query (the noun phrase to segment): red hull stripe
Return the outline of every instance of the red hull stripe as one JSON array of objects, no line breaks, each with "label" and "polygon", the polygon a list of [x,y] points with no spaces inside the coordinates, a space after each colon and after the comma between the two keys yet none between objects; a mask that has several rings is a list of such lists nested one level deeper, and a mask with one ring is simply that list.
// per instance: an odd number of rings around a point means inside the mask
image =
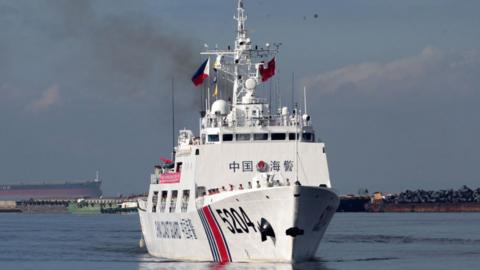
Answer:
[{"label": "red hull stripe", "polygon": [[222,230],[221,229],[221,228],[217,220],[213,214],[213,212],[210,206],[209,205],[209,209],[212,214],[214,220],[217,227],[218,227],[222,237],[224,244],[225,242],[226,249],[228,253],[229,261],[231,261],[231,255],[228,244]]},{"label": "red hull stripe", "polygon": [[211,247],[212,251],[212,257],[219,262],[231,262],[231,255],[229,250],[228,245],[221,229],[212,212],[210,206],[205,206],[201,210],[200,216],[204,218],[206,224],[204,224],[205,230],[206,228],[207,237],[212,237],[208,240],[213,239]]}]

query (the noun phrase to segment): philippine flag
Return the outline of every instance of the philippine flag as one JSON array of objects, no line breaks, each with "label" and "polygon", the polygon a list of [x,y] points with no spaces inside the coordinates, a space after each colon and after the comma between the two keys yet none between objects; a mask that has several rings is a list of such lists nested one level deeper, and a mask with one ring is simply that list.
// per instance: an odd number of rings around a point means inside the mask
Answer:
[{"label": "philippine flag", "polygon": [[192,77],[192,81],[195,86],[201,85],[208,76],[209,78],[210,63],[209,59],[208,59],[203,62],[203,63]]}]

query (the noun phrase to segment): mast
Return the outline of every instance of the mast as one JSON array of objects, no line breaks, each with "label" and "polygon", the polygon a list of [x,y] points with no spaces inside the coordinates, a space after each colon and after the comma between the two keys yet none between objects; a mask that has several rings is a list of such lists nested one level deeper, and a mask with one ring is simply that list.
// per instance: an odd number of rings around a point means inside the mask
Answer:
[{"label": "mast", "polygon": [[307,114],[308,114],[307,109],[307,105],[306,90],[306,86],[304,86],[304,94],[303,92],[304,96],[304,113]]},{"label": "mast", "polygon": [[[237,11],[233,18],[236,22],[236,36],[233,50],[220,50],[216,49],[203,52],[200,54],[207,55],[212,55],[217,57],[216,64],[221,58],[221,65],[216,66],[217,71],[223,72],[225,74],[229,75],[230,79],[233,84],[232,105],[233,109],[236,105],[244,103],[240,98],[246,95],[255,98],[255,89],[261,80],[258,69],[263,63],[251,61],[255,58],[258,59],[266,57],[272,57],[276,55],[281,44],[265,44],[265,48],[258,48],[258,46],[253,47],[246,26],[247,17],[243,0],[237,0]],[[248,79],[253,79],[249,82],[256,82],[248,88],[244,85]]]},{"label": "mast", "polygon": [[299,128],[298,113],[298,106],[295,105],[295,110],[294,108],[295,114],[294,113],[295,121],[295,181],[297,182],[299,181],[298,177],[299,161],[299,157],[298,142],[300,139],[300,134],[301,136],[298,126]]},{"label": "mast", "polygon": [[233,96],[232,102],[234,106],[238,103],[239,91],[241,83],[244,79],[240,73],[240,69],[242,65],[249,64],[250,57],[244,57],[244,49],[250,49],[250,40],[247,35],[247,32],[245,24],[247,18],[244,7],[243,0],[238,0],[237,15],[233,17],[237,22],[237,34],[235,42],[234,63],[234,79]]}]

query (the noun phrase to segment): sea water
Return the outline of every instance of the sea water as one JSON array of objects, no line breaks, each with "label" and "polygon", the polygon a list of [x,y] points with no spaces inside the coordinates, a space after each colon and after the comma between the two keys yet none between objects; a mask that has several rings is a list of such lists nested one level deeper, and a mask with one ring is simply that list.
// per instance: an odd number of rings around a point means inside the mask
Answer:
[{"label": "sea water", "polygon": [[254,269],[260,270],[277,269],[453,269],[480,269],[480,213],[336,213],[321,244],[315,261],[295,265],[285,264],[255,264],[235,263],[227,264],[176,262],[151,257],[139,247],[140,228],[137,214],[123,215],[81,215],[59,214],[0,214],[0,269],[65,269],[69,270],[78,269],[231,269],[243,270]]}]

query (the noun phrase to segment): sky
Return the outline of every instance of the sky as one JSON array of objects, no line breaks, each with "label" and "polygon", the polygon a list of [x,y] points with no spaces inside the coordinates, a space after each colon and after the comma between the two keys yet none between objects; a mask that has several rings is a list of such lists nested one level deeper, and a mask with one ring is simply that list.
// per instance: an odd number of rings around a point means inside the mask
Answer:
[{"label": "sky", "polygon": [[[0,0],[0,183],[92,179],[99,169],[105,195],[141,193],[148,189],[149,175],[161,156],[169,156],[172,142],[171,106],[171,80],[175,81],[175,130],[186,127],[197,131],[201,97],[200,90],[191,85],[190,78],[202,61],[200,54],[206,44],[222,48],[234,43],[234,0],[186,0],[178,1],[156,0],[38,0]],[[413,1],[365,0],[361,1],[277,0],[246,0],[248,30],[255,44],[282,42],[277,60],[277,74],[274,80],[284,105],[290,105],[292,71],[295,75],[295,102],[302,102],[303,85],[307,87],[308,108],[318,135],[326,143],[332,185],[340,193],[355,193],[363,187],[372,191],[397,192],[407,189],[436,189],[459,188],[463,185],[480,188],[480,120],[480,2],[435,0]],[[258,90],[265,97],[267,86]]]}]

